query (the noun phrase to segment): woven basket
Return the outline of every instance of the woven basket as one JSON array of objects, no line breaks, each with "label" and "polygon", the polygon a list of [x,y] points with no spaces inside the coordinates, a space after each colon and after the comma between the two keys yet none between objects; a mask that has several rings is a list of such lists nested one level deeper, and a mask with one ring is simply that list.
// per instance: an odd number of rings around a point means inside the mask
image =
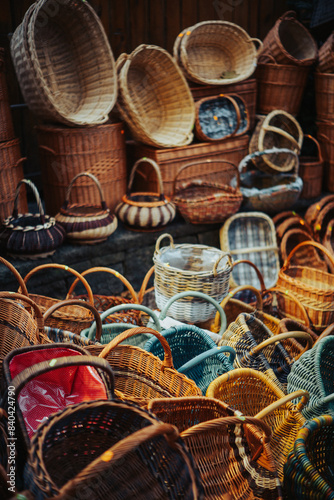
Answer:
[{"label": "woven basket", "polygon": [[117,61],[119,89],[118,108],[123,120],[127,123],[135,139],[147,144],[157,147],[171,147],[187,145],[191,142],[193,137],[192,130],[195,118],[195,110],[193,98],[183,74],[170,54],[163,48],[153,45],[141,44],[130,55],[122,54]]},{"label": "woven basket", "polygon": [[303,304],[307,312],[312,325],[312,329],[317,332],[324,330],[330,323],[334,322],[334,298],[333,294],[334,286],[334,278],[333,274],[310,267],[291,264],[291,260],[298,249],[304,246],[309,246],[317,248],[328,258],[332,265],[334,264],[334,259],[324,246],[316,242],[309,241],[305,241],[296,246],[288,256],[279,272],[277,285],[286,290],[293,293]]},{"label": "woven basket", "polygon": [[329,222],[333,219],[334,215],[334,201],[330,201],[330,202],[325,204],[318,213],[313,225],[315,239],[319,242],[322,242],[326,232]]},{"label": "woven basket", "polygon": [[325,248],[334,256],[334,234],[333,230],[334,226],[334,219],[330,220],[327,226],[325,234],[322,240],[322,243]]},{"label": "woven basket", "polygon": [[[59,213],[55,217],[56,221],[63,227],[66,233],[66,238],[73,243],[84,244],[96,244],[105,241],[117,228],[118,222],[116,217],[107,207],[99,180],[95,176],[88,172],[82,172],[74,177],[69,184],[65,198]],[[100,204],[83,203],[79,204],[75,203],[70,203],[70,198],[72,187],[79,177],[89,177],[95,184],[100,196]]]},{"label": "woven basket", "polygon": [[[267,289],[276,285],[280,267],[278,247],[277,245],[275,229],[272,219],[267,215],[261,212],[240,212],[227,219],[221,228],[219,233],[220,241],[220,246],[222,250],[230,253],[234,259],[246,259],[251,261],[258,269],[262,275]],[[242,266],[238,266],[232,274],[230,281],[230,288],[242,284],[252,284],[247,282],[247,274],[245,275]],[[257,280],[255,286],[259,285]]]},{"label": "woven basket", "polygon": [[[41,258],[52,255],[59,246],[63,243],[65,236],[65,230],[56,222],[55,218],[45,214],[37,188],[30,180],[22,179],[18,184],[15,193],[12,215],[3,221],[0,230],[0,244],[3,250],[15,258],[28,259],[32,259]],[[35,197],[38,209],[38,213],[34,214],[30,213],[26,213],[22,214],[18,212],[18,203],[21,187],[23,185],[29,186]]]},{"label": "woven basket", "polygon": [[322,122],[325,121],[334,122],[334,112],[333,108],[334,104],[334,74],[330,73],[323,73],[315,72],[314,76],[315,88],[316,115],[318,120]]},{"label": "woven basket", "polygon": [[[70,127],[51,125],[37,125],[36,131],[39,148],[43,190],[46,208],[49,214],[54,215],[58,213],[65,198],[68,187],[73,178],[81,172],[88,171],[98,178],[104,193],[107,206],[112,212],[121,199],[126,189],[127,178],[126,155],[124,124],[120,122],[108,123],[102,125],[87,127]],[[99,192],[89,178],[81,177],[72,188],[71,198],[74,203],[89,203],[100,204]]]},{"label": "woven basket", "polygon": [[[24,173],[22,163],[26,158],[21,158],[19,139],[15,139],[10,141],[0,142],[0,162],[1,166],[0,175],[0,221],[2,221],[11,215],[15,198],[15,191],[18,184],[24,177]],[[20,213],[28,213],[28,207],[25,186],[20,191],[18,201],[18,209]]]},{"label": "woven basket", "polygon": [[[301,410],[308,401],[308,393],[304,391],[299,391],[286,396],[271,380],[259,371],[249,368],[240,368],[219,377],[211,383],[206,393],[207,397],[223,401],[243,414],[259,418],[265,422],[272,431],[270,445],[277,468],[279,478],[283,483],[283,467],[289,452],[293,446],[297,433],[305,422],[305,418],[301,415]],[[296,399],[297,393],[302,400],[296,405],[292,403],[292,399]]]},{"label": "woven basket", "polygon": [[261,118],[257,124],[251,138],[249,145],[249,153],[251,154],[274,148],[287,150],[282,152],[274,152],[262,155],[257,155],[253,158],[253,162],[259,170],[269,173],[286,173],[292,171],[298,175],[298,157],[303,141],[303,132],[297,120],[290,114],[282,110],[274,110],[265,117]]},{"label": "woven basket", "polygon": [[[287,231],[284,235],[279,246],[280,250],[281,260],[282,266],[285,261],[292,250],[300,243],[304,241],[315,241],[313,237],[311,237],[309,233],[301,229],[295,228]],[[312,248],[306,248],[308,249],[302,247],[299,251],[295,253],[294,258],[294,263],[301,266],[305,265],[309,267],[313,267],[319,269],[323,271],[329,271],[326,263],[319,255],[316,249]]]},{"label": "woven basket", "polygon": [[317,66],[317,70],[321,73],[334,73],[334,33],[333,31],[319,49],[318,54]]},{"label": "woven basket", "polygon": [[[178,293],[189,290],[201,292],[220,302],[227,293],[232,265],[229,253],[205,245],[187,244],[174,245],[172,235],[164,234],[157,239],[153,259],[155,266],[155,278],[154,282],[156,303],[159,309],[163,309],[168,301]],[[195,323],[205,321],[213,317],[216,311],[214,306],[206,300],[189,297],[179,301],[169,309],[169,315],[173,318],[185,322]],[[170,246],[160,249],[160,243],[166,236],[170,239]]]},{"label": "woven basket", "polygon": [[8,90],[6,77],[5,56],[5,49],[1,47],[0,50],[0,142],[10,141],[14,139],[15,135],[13,123],[9,101]]},{"label": "woven basket", "polygon": [[314,144],[315,144],[317,152],[316,156],[304,156],[302,150],[299,159],[299,175],[303,181],[303,188],[299,198],[304,199],[310,199],[315,198],[321,195],[324,169],[324,163],[319,142],[313,137],[309,135],[304,135],[304,143],[306,138]]},{"label": "woven basket", "polygon": [[299,216],[296,212],[292,211],[285,211],[287,212],[282,212],[273,217],[273,221],[275,225],[276,230],[276,234],[277,240],[280,245],[284,236],[288,231],[293,230],[301,230],[305,232],[309,235],[309,239],[313,239],[314,234],[313,229],[310,225],[304,218]]},{"label": "woven basket", "polygon": [[43,119],[68,125],[92,125],[107,122],[109,113],[115,104],[117,95],[117,83],[114,58],[101,22],[94,10],[88,3],[65,0],[57,4],[57,8],[53,8],[53,0],[40,0],[28,9],[22,23],[15,31],[11,40],[11,53],[16,73],[24,99],[31,110]]},{"label": "woven basket", "polygon": [[[160,170],[158,165],[154,160],[145,157],[136,161],[131,171],[127,192],[122,198],[121,203],[116,207],[115,212],[119,218],[128,228],[143,231],[147,230],[151,231],[160,230],[174,220],[176,213],[176,208],[169,197],[165,196],[163,187],[163,183]],[[132,192],[132,188],[135,174],[139,166],[145,163],[152,166],[157,177],[158,191],[154,193],[150,192]]]},{"label": "woven basket", "polygon": [[247,416],[241,416],[239,412],[220,401],[210,398],[178,398],[169,400],[154,400],[149,403],[149,408],[164,422],[172,423],[178,427],[181,432],[181,436],[190,451],[199,470],[205,494],[204,498],[212,500],[218,499],[231,500],[253,499],[282,500],[281,486],[277,474],[277,469],[270,447],[271,430],[262,420]]},{"label": "woven basket", "polygon": [[[179,437],[179,433],[175,426],[161,423],[154,415],[127,403],[115,400],[90,402],[75,405],[53,416],[40,427],[33,439],[29,460],[29,471],[25,475],[25,479],[33,491],[37,491],[45,497],[60,498],[64,500],[79,498],[87,491],[94,498],[101,500],[111,499],[110,495],[129,500],[135,497],[144,500],[181,498],[187,500],[204,498],[198,472],[195,467],[191,455]],[[65,465],[64,471],[61,464]]]},{"label": "woven basket", "polygon": [[259,61],[263,56],[270,55],[277,63],[290,65],[307,66],[311,65],[316,61],[318,53],[317,44],[308,30],[296,18],[296,13],[293,11],[288,11],[281,16],[263,40],[263,47],[259,55]]},{"label": "woven basket", "polygon": [[[190,224],[221,223],[239,210],[243,198],[240,189],[240,176],[237,168],[232,162],[221,160],[208,160],[199,162],[193,162],[183,166],[177,173],[174,180],[174,193],[173,200],[179,211],[183,217]],[[191,181],[183,180],[181,174],[188,170],[188,175],[191,169],[196,171],[200,169],[200,165],[203,166],[201,174],[199,178],[193,178]],[[206,165],[209,164],[217,173],[206,173]]]},{"label": "woven basket", "polygon": [[303,428],[299,430],[293,448],[290,453],[284,468],[284,482],[286,494],[291,498],[301,500],[306,498],[315,499],[325,498],[330,499],[334,498],[333,478],[334,472],[334,466],[332,453],[332,449],[334,437],[334,424],[333,417],[329,415],[323,415],[307,422]]},{"label": "woven basket", "polygon": [[324,196],[317,202],[310,204],[305,213],[305,220],[313,230],[315,222],[318,216],[320,211],[329,203],[334,202],[334,194],[331,194]]},{"label": "woven basket", "polygon": [[247,32],[236,24],[225,21],[205,21],[196,24],[180,33],[175,41],[174,56],[178,60],[187,78],[196,83],[212,85],[226,85],[242,81],[250,77],[254,72],[257,60],[257,51],[256,44],[262,46],[262,42],[258,39],[250,38]]},{"label": "woven basket", "polygon": [[324,186],[327,191],[333,193],[334,191],[334,115],[331,121],[324,122],[320,121],[316,122],[318,131],[317,135],[323,155],[324,163],[323,188]]},{"label": "woven basket", "polygon": [[[281,333],[297,331],[303,331],[309,334],[313,342],[313,346],[316,343],[319,337],[310,327],[308,317],[306,323],[303,323],[302,320],[297,321],[288,317],[284,317],[280,321],[278,327],[278,332]],[[286,340],[284,345],[287,350],[294,358],[294,359],[298,359],[302,354],[308,350],[310,342],[309,343],[304,339],[297,339],[292,338]]]}]

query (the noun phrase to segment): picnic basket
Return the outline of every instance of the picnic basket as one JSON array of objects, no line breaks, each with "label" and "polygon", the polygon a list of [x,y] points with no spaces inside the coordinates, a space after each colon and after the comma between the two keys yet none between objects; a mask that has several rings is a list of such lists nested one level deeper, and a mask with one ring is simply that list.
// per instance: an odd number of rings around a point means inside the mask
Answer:
[{"label": "picnic basket", "polygon": [[[230,254],[210,246],[184,243],[175,245],[171,235],[166,233],[157,238],[153,259],[155,270],[154,288],[157,307],[162,310],[168,301],[178,293],[189,290],[203,293],[214,299],[219,303],[228,292],[229,282],[232,266]],[[189,323],[203,322],[215,316],[215,306],[202,298],[185,297],[169,309],[169,314],[172,318]],[[165,237],[169,238],[170,245],[160,249],[161,242]]]},{"label": "picnic basket", "polygon": [[[82,126],[99,124],[107,121],[109,113],[115,104],[117,95],[117,81],[114,58],[104,29],[98,16],[88,2],[78,2],[74,0],[63,0],[57,4],[57,8],[53,8],[53,0],[39,0],[28,9],[21,23],[14,32],[10,45],[12,58],[18,81],[25,101],[30,109],[39,117],[50,122],[59,122],[71,126]],[[67,33],[71,33],[70,39]]]},{"label": "picnic basket", "polygon": [[[118,221],[115,215],[111,213],[107,207],[99,180],[92,174],[88,172],[81,172],[72,179],[68,187],[64,201],[59,212],[55,217],[56,221],[63,227],[66,233],[66,238],[73,243],[84,244],[96,244],[105,241],[117,228]],[[93,204],[89,202],[83,203],[70,203],[70,197],[73,186],[80,177],[87,177],[93,181],[100,195],[100,204]]]},{"label": "picnic basket", "polygon": [[311,199],[320,196],[322,192],[322,186],[324,166],[324,162],[319,142],[311,135],[305,134],[304,137],[303,147],[308,142],[314,144],[316,149],[316,154],[310,155],[305,155],[302,148],[299,160],[299,175],[303,181],[303,187],[300,198],[305,199]]},{"label": "picnic basket", "polygon": [[[283,467],[289,452],[292,448],[298,431],[306,421],[302,415],[301,410],[308,401],[308,392],[301,390],[287,396],[262,372],[249,368],[240,368],[234,370],[230,373],[218,376],[209,386],[205,396],[223,401],[231,407],[243,414],[259,418],[265,422],[272,431],[270,445],[276,465],[279,478],[283,483]],[[302,398],[297,404],[293,404],[292,399]]]},{"label": "picnic basket", "polygon": [[[127,192],[122,198],[122,200],[115,209],[115,213],[127,228],[143,231],[156,231],[160,230],[174,220],[176,213],[176,208],[169,197],[165,196],[164,191],[162,178],[159,166],[155,161],[148,157],[144,157],[136,161],[131,171]],[[148,164],[152,167],[157,178],[158,192],[133,192],[132,190],[135,174],[139,166],[144,163]]]},{"label": "picnic basket", "polygon": [[254,72],[257,60],[257,50],[256,45],[262,46],[262,42],[256,38],[251,38],[245,30],[236,24],[227,21],[217,20],[200,22],[184,30],[179,34],[174,43],[173,53],[188,80],[201,84],[222,86],[239,82],[249,78]]},{"label": "picnic basket", "polygon": [[[18,183],[16,188],[12,214],[3,221],[0,228],[0,245],[4,251],[12,257],[24,259],[32,259],[41,258],[52,255],[63,242],[65,237],[65,231],[57,222],[54,217],[45,214],[41,199],[37,188],[33,182],[26,179],[22,179]],[[26,213],[22,214],[18,212],[18,203],[21,189],[23,185],[29,186],[35,198],[38,209],[38,214]]]},{"label": "picnic basket", "polygon": [[[214,223],[220,223],[238,211],[241,205],[243,198],[240,188],[240,177],[237,167],[231,162],[224,160],[209,160],[189,163],[180,168],[175,177],[174,182],[174,190],[173,201],[184,219],[189,223],[193,224]],[[201,176],[190,180],[182,180],[182,176],[187,170],[189,175],[192,169],[198,170],[202,164],[203,166]],[[217,173],[208,173],[205,168],[208,163],[212,166]]]},{"label": "picnic basket", "polygon": [[301,247],[308,246],[319,249],[328,259],[334,266],[334,259],[324,246],[314,241],[306,241],[300,243],[291,251],[279,272],[277,285],[285,290],[293,293],[302,303],[306,310],[312,325],[312,329],[316,332],[320,332],[325,329],[328,325],[334,321],[334,299],[333,295],[334,279],[333,274],[314,268],[298,265],[293,265],[292,260],[293,256]]},{"label": "picnic basket", "polygon": [[246,499],[282,499],[282,492],[276,466],[270,446],[271,430],[262,420],[249,416],[245,416],[225,403],[212,398],[176,398],[171,400],[163,399],[150,401],[149,408],[159,418],[165,422],[171,423],[179,428],[181,436],[193,457],[199,471],[204,491],[204,498],[212,500],[219,498],[228,500],[233,498],[237,500]]},{"label": "picnic basket", "polygon": [[334,435],[333,437],[334,424],[333,417],[329,415],[323,415],[308,421],[305,424],[298,432],[293,448],[289,454],[287,461],[284,467],[284,489],[289,498],[295,498],[299,500],[307,498],[312,499],[318,499],[322,498],[333,499],[334,495],[333,481],[334,467],[332,451]]},{"label": "picnic basket", "polygon": [[187,500],[200,500],[203,495],[198,471],[175,426],[162,423],[152,413],[125,402],[114,401],[91,401],[74,405],[50,417],[49,421],[42,424],[33,438],[29,460],[29,468],[25,475],[25,480],[32,490],[49,497],[65,500],[80,498],[87,492],[94,498],[101,500],[110,499],[111,491],[113,497],[127,499],[168,499],[183,498]]}]

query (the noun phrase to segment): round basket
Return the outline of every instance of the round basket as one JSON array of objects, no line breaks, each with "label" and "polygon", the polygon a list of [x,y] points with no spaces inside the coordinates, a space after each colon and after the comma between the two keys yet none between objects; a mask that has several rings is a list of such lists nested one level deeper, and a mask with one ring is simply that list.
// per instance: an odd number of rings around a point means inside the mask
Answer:
[{"label": "round basket", "polygon": [[123,119],[128,125],[135,139],[146,144],[157,147],[171,147],[187,145],[192,141],[193,137],[192,131],[195,119],[195,110],[194,101],[187,83],[180,69],[171,55],[163,48],[153,45],[141,44],[130,55],[122,54],[117,60],[117,67],[119,88],[118,109]]},{"label": "round basket", "polygon": [[62,0],[55,3],[54,0],[39,0],[28,9],[21,24],[15,31],[11,40],[11,53],[16,73],[24,99],[31,110],[43,119],[70,125],[90,125],[103,123],[108,120],[108,114],[115,104],[117,95],[117,82],[114,58],[106,35],[100,19],[88,2],[79,2],[75,0]]},{"label": "round basket", "polygon": [[318,66],[317,68],[319,72],[324,73],[334,73],[334,32],[332,32],[324,43],[319,49],[318,54]]},{"label": "round basket", "polygon": [[[168,234],[163,234],[157,240],[153,259],[155,266],[155,296],[157,307],[163,309],[168,300],[178,293],[189,290],[202,292],[220,303],[228,292],[232,264],[230,254],[216,248],[203,245],[189,244],[183,244],[175,245],[172,236]],[[216,308],[206,300],[191,297],[187,297],[172,305],[169,310],[169,316],[181,321],[193,323],[207,321],[215,316]],[[160,244],[164,237],[170,238],[170,246],[160,249]]]},{"label": "round basket", "polygon": [[178,55],[177,59],[187,78],[196,83],[212,85],[226,85],[244,80],[250,77],[256,68],[257,58],[257,49],[255,44],[263,45],[261,41],[250,37],[244,29],[233,23],[225,21],[205,21],[196,24],[180,33],[174,44],[174,56]]},{"label": "round basket", "polygon": [[[117,219],[115,215],[110,212],[106,205],[100,184],[97,178],[88,172],[82,172],[74,177],[68,187],[65,200],[59,212],[55,217],[57,222],[63,227],[66,232],[66,237],[73,242],[83,244],[95,244],[106,240],[117,228]],[[101,203],[100,205],[86,204],[70,204],[69,201],[72,186],[79,177],[89,177],[95,184],[99,192]]]},{"label": "round basket", "polygon": [[317,45],[314,39],[307,29],[296,19],[296,13],[293,11],[288,11],[281,16],[276,22],[263,41],[263,47],[259,56],[259,59],[268,54],[279,64],[306,65],[311,65],[316,61],[318,53]]},{"label": "round basket", "polygon": [[294,170],[298,173],[298,159],[296,153],[298,154],[301,148],[303,139],[303,132],[297,120],[290,114],[282,110],[274,110],[259,121],[252,135],[249,145],[249,153],[261,152],[273,148],[285,149],[291,151],[273,152],[270,154],[254,156],[253,162],[259,170],[269,173],[275,173],[279,172],[284,173]]},{"label": "round basket", "polygon": [[[37,188],[30,180],[22,179],[18,184],[16,190],[12,215],[3,221],[0,230],[0,246],[10,255],[16,258],[20,258],[27,259],[32,258],[45,257],[53,254],[58,246],[62,244],[65,237],[65,230],[56,222],[55,218],[45,214]],[[18,203],[21,186],[25,185],[30,187],[35,197],[39,212],[35,214],[30,213],[18,214]]]},{"label": "round basket", "polygon": [[[120,220],[130,229],[145,230],[159,230],[173,220],[176,214],[176,208],[169,198],[164,195],[163,190],[163,183],[160,170],[158,164],[150,158],[145,157],[138,160],[132,169],[129,181],[127,193],[123,196],[122,201],[116,208],[115,211]],[[146,163],[152,166],[157,177],[159,191],[157,193],[143,192],[139,192],[131,193],[134,177],[137,169],[142,163]]]}]

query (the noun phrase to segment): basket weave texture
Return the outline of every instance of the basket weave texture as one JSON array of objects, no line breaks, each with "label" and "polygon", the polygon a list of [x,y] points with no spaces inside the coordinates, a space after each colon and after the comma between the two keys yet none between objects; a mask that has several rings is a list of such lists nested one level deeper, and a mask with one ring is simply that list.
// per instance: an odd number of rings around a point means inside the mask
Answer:
[{"label": "basket weave texture", "polygon": [[306,138],[316,146],[316,155],[312,156],[306,156],[301,153],[299,159],[299,175],[303,181],[303,187],[300,198],[305,199],[312,199],[320,196],[322,192],[322,186],[324,170],[324,162],[319,142],[313,137],[309,135],[304,135],[304,142]]},{"label": "basket weave texture", "polygon": [[319,72],[324,73],[334,73],[334,33],[332,32],[327,39],[322,45],[319,49],[318,54],[318,66],[317,68]]},{"label": "basket weave texture", "polygon": [[[0,162],[1,166],[0,175],[0,221],[2,221],[11,215],[15,198],[15,191],[18,184],[24,177],[24,173],[22,163],[26,158],[21,158],[19,139],[7,140],[9,141],[0,142]],[[28,213],[28,208],[25,185],[19,192],[18,205],[18,209],[20,213]]]},{"label": "basket weave texture", "polygon": [[57,7],[53,9],[53,0],[39,0],[28,9],[22,22],[15,31],[11,40],[11,53],[17,76],[23,96],[30,109],[43,119],[72,126],[96,125],[107,121],[109,113],[115,104],[117,95],[117,80],[114,58],[101,22],[94,10],[87,2],[78,2],[74,0],[63,0],[57,3]]},{"label": "basket weave texture", "polygon": [[325,121],[333,122],[334,118],[334,113],[333,109],[334,101],[334,73],[325,73],[315,72],[314,76],[315,88],[316,110],[317,119],[322,122]]},{"label": "basket weave texture", "polygon": [[5,55],[5,48],[0,48],[0,142],[10,141],[14,139],[15,135],[13,123],[9,101],[8,91],[6,78]]}]

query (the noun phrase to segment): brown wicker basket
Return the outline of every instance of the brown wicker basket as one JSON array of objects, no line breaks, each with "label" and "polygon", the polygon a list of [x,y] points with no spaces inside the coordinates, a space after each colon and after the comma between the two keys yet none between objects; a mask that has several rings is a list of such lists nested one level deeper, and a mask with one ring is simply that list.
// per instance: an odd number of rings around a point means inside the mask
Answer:
[{"label": "brown wicker basket", "polygon": [[0,46],[0,142],[9,141],[13,140],[15,138],[15,134],[9,101],[5,67],[5,49]]},{"label": "brown wicker basket", "polygon": [[334,74],[330,73],[325,73],[315,72],[314,76],[315,88],[316,112],[318,121],[325,121],[334,122]]},{"label": "brown wicker basket", "polygon": [[170,54],[163,48],[153,45],[141,44],[130,55],[122,54],[117,61],[117,65],[119,88],[118,109],[123,119],[128,125],[134,138],[146,144],[156,147],[171,147],[187,145],[192,141],[193,137],[192,131],[195,118],[195,110],[193,98],[183,74]]},{"label": "brown wicker basket", "polygon": [[317,149],[317,154],[314,156],[304,156],[302,151],[299,158],[299,175],[303,181],[303,187],[300,198],[305,199],[309,199],[317,197],[321,195],[324,169],[324,163],[319,142],[313,137],[309,135],[304,135],[304,142],[306,138],[314,143]]},{"label": "brown wicker basket", "polygon": [[[309,239],[313,239],[314,234],[313,229],[304,218],[300,217],[296,212],[290,211],[281,212],[275,220],[274,216],[273,220],[275,224],[276,234],[278,245],[282,240],[284,234],[292,229],[296,229],[305,231],[309,235]],[[280,221],[279,216],[284,217]]]},{"label": "brown wicker basket", "polygon": [[94,9],[86,2],[78,2],[74,0],[61,0],[54,9],[53,0],[39,0],[28,9],[21,24],[15,31],[11,40],[11,52],[14,65],[23,96],[30,109],[43,119],[70,125],[92,125],[105,122],[116,101],[117,93],[117,83],[114,58],[102,24]]},{"label": "brown wicker basket", "polygon": [[319,72],[324,73],[334,73],[334,32],[332,32],[327,39],[319,49],[318,54],[318,63],[317,68]]},{"label": "brown wicker basket", "polygon": [[259,55],[259,61],[265,55],[269,54],[277,63],[295,65],[312,65],[316,60],[318,53],[317,45],[314,39],[308,30],[296,18],[296,13],[293,11],[288,11],[281,16],[263,40],[263,47]]},{"label": "brown wicker basket", "polygon": [[[281,261],[282,265],[290,253],[297,245],[303,241],[315,241],[313,237],[311,237],[309,233],[299,228],[292,228],[285,232],[279,245]],[[329,271],[326,263],[319,255],[315,249],[311,248],[306,249],[302,247],[299,251],[295,253],[294,258],[294,263],[302,266],[305,265],[310,267],[314,267],[324,271]]]},{"label": "brown wicker basket", "polygon": [[[21,157],[20,147],[18,138],[10,141],[0,142],[0,163],[1,167],[0,172],[0,222],[10,216],[12,211],[15,197],[15,191],[18,184],[24,177],[22,162],[26,159]],[[25,185],[20,190],[18,201],[18,209],[20,213],[28,213],[28,208]]]},{"label": "brown wicker basket", "polygon": [[321,148],[324,160],[324,170],[323,185],[328,192],[334,192],[334,116],[331,121],[325,122],[316,121],[318,130],[317,137],[319,141]]},{"label": "brown wicker basket", "polygon": [[305,213],[305,219],[308,224],[311,228],[314,228],[314,225],[320,211],[329,203],[334,202],[334,194],[330,194],[330,195],[323,196],[320,200],[311,204],[308,208]]}]

